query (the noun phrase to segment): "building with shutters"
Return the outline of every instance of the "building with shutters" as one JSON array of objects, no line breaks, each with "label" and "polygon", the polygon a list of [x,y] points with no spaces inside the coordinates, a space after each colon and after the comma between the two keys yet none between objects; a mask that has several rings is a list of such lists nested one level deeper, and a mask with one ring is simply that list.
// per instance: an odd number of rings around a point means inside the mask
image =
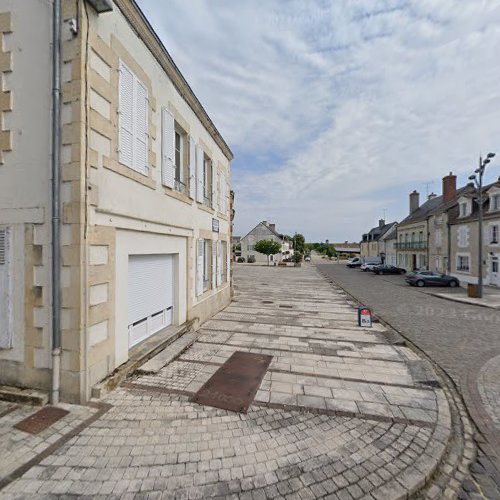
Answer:
[{"label": "building with shutters", "polygon": [[[93,386],[126,361],[143,341],[191,322],[195,328],[229,303],[231,295],[230,264],[231,220],[230,169],[231,151],[134,0],[62,1],[61,122],[61,197],[60,328],[61,337],[60,380],[61,399],[68,401],[87,401]],[[51,257],[53,253],[51,234],[51,42],[52,2],[37,0],[0,0],[0,76],[2,83],[0,101],[0,383],[50,390],[54,366],[52,360]]]},{"label": "building with shutters", "polygon": [[[449,211],[450,273],[459,279],[461,283],[470,283],[477,284],[478,280],[479,229],[478,220],[478,201],[472,189],[466,188],[459,195],[454,205]],[[483,247],[482,251],[483,257],[483,284],[500,287],[500,181],[483,187]]]}]

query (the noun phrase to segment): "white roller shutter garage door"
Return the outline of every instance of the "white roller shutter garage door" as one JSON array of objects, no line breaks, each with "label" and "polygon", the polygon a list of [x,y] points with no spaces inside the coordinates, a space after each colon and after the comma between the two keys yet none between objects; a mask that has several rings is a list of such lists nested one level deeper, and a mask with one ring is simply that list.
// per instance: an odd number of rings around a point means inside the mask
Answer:
[{"label": "white roller shutter garage door", "polygon": [[152,335],[156,332],[172,323],[173,303],[173,255],[130,255],[128,269],[128,321],[129,347],[133,346]]}]

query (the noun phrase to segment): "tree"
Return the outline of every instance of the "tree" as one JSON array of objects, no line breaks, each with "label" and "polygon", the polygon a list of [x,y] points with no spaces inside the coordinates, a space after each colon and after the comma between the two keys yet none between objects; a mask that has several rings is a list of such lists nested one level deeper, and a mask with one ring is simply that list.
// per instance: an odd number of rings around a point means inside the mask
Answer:
[{"label": "tree", "polygon": [[274,255],[280,252],[282,247],[280,243],[272,240],[260,240],[256,242],[254,247],[256,251],[267,256],[268,264],[269,266],[269,256]]},{"label": "tree", "polygon": [[299,253],[304,254],[305,246],[305,239],[303,235],[299,233],[295,234],[293,241],[294,243],[294,251]]}]

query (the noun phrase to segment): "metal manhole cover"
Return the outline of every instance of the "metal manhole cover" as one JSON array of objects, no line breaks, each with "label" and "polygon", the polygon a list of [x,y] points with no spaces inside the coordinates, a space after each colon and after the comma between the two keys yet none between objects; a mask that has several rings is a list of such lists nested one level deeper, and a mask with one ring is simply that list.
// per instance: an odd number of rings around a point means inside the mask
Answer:
[{"label": "metal manhole cover", "polygon": [[57,407],[47,406],[14,425],[16,429],[33,434],[38,434],[49,427],[63,417],[69,413],[68,411]]},{"label": "metal manhole cover", "polygon": [[191,399],[191,401],[203,405],[234,411],[246,413],[252,402],[273,357],[269,355],[263,355],[236,351],[214,374]]}]

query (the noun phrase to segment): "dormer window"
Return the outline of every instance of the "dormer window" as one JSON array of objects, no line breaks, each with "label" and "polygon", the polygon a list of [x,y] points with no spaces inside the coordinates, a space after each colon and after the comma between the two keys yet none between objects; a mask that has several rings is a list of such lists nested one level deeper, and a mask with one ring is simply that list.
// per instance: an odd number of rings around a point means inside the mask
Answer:
[{"label": "dormer window", "polygon": [[492,195],[490,197],[490,211],[500,211],[500,193],[496,193]]},{"label": "dormer window", "polygon": [[462,198],[462,200],[459,200],[459,218],[466,217],[470,215],[472,211],[472,207],[471,200]]}]

